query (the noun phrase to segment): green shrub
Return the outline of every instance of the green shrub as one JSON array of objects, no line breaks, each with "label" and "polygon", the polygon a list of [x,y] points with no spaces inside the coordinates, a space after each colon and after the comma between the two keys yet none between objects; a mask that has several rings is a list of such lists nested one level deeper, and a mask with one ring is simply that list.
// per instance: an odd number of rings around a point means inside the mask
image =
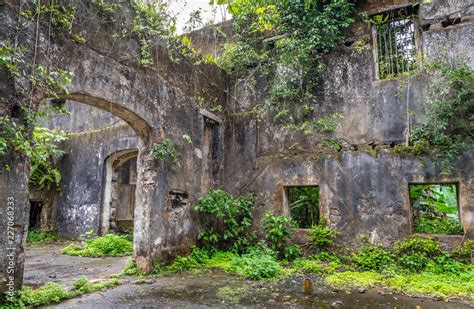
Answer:
[{"label": "green shrub", "polygon": [[200,266],[206,263],[209,259],[210,254],[207,250],[197,248],[193,248],[190,255],[186,256],[180,256],[176,257],[172,264],[171,264],[165,269],[172,271],[178,271],[190,269]]},{"label": "green shrub", "polygon": [[333,244],[333,240],[337,235],[336,231],[332,228],[328,226],[327,225],[327,221],[323,216],[320,220],[319,224],[315,225],[312,226],[311,231],[311,236],[313,244],[313,245],[318,247],[329,246]]},{"label": "green shrub", "polygon": [[398,255],[405,254],[419,253],[424,255],[427,257],[434,257],[440,255],[442,252],[439,241],[431,238],[424,238],[417,236],[413,236],[395,244],[395,251]]},{"label": "green shrub", "polygon": [[27,244],[42,244],[54,242],[60,239],[59,238],[53,231],[44,231],[37,229],[33,228],[28,230],[28,234],[26,240]]},{"label": "green shrub", "polygon": [[325,262],[340,262],[340,260],[338,256],[336,254],[325,251],[320,251],[322,252],[319,252],[313,256],[313,259]]},{"label": "green shrub", "polygon": [[28,305],[35,306],[47,305],[48,304],[60,302],[61,300],[70,298],[75,296],[75,293],[68,291],[64,285],[57,283],[47,283],[39,288],[34,290],[30,288],[26,287],[22,290],[21,295],[21,299],[23,303]]},{"label": "green shrub", "polygon": [[227,270],[228,272],[232,273],[255,280],[266,278],[273,278],[279,275],[283,270],[279,263],[276,261],[275,257],[267,253],[261,254],[257,252],[251,252],[253,253],[245,254],[236,258],[232,261]]},{"label": "green shrub", "polygon": [[83,247],[76,244],[72,244],[62,249],[62,253],[67,255],[89,257],[117,256],[121,256],[130,255],[133,251],[133,243],[126,238],[126,236],[122,236],[111,234],[107,234],[107,235],[100,237],[93,238],[86,241]]},{"label": "green shrub", "polygon": [[429,272],[439,274],[459,274],[467,270],[467,266],[454,259],[450,254],[444,253],[439,256],[432,259],[428,264],[426,268],[426,272]]},{"label": "green shrub", "polygon": [[293,260],[298,257],[302,255],[302,251],[300,247],[298,245],[294,244],[293,245],[289,245],[285,247],[284,251],[284,255],[285,259],[289,260],[289,261]]},{"label": "green shrub", "polygon": [[414,219],[413,224],[414,229],[417,233],[440,234],[456,235],[463,234],[464,231],[458,220],[448,217],[443,217],[425,218],[423,217],[418,219]]},{"label": "green shrub", "polygon": [[453,257],[460,261],[464,263],[470,263],[472,254],[473,253],[474,241],[470,240],[466,240],[463,244],[456,247],[452,250]]},{"label": "green shrub", "polygon": [[450,172],[461,155],[466,151],[472,151],[474,143],[473,138],[474,122],[472,121],[474,96],[474,72],[468,59],[452,59],[421,66],[427,70],[426,74],[430,74],[435,82],[430,88],[428,108],[424,110],[423,120],[414,126],[411,140],[413,144],[424,142],[429,145],[431,152],[430,156],[435,167],[439,168],[444,172]]},{"label": "green shrub", "polygon": [[64,155],[64,151],[59,148],[60,143],[68,139],[65,132],[56,130],[51,130],[44,128],[36,127],[33,132],[33,141],[34,145],[32,151],[31,159],[30,178],[29,180],[30,184],[36,188],[49,190],[53,187],[59,190],[60,189],[61,175],[58,168],[55,167],[54,161]]},{"label": "green shrub", "polygon": [[232,262],[232,261],[238,257],[235,253],[231,252],[216,251],[211,257],[210,257],[208,261],[206,261],[206,267],[224,269],[222,270],[227,270]]},{"label": "green shrub", "polygon": [[442,251],[440,246],[439,241],[429,238],[422,238],[417,236],[413,236],[395,244],[395,253],[397,257],[398,264],[403,268],[409,271],[415,272],[419,272],[425,269],[430,259],[438,256],[442,254]]},{"label": "green shrub", "polygon": [[[250,246],[255,237],[253,233],[249,232],[252,224],[252,213],[254,203],[252,199],[239,196],[235,197],[224,191],[219,189],[215,189],[200,198],[195,210],[202,214],[201,218],[204,222],[204,229],[200,231],[198,237],[202,245],[208,249],[214,249],[218,248],[225,249],[231,248],[240,253],[245,251],[248,246]],[[222,228],[217,227],[223,223]]]},{"label": "green shrub", "polygon": [[468,299],[472,301],[474,298],[474,281],[471,279],[474,278],[474,272],[472,269],[457,275],[436,274],[424,272],[419,274],[411,274],[407,275],[401,274],[397,274],[390,278],[386,279],[385,284],[396,291],[406,294],[421,294],[447,299],[454,297],[460,297]]},{"label": "green shrub", "polygon": [[102,291],[111,286],[118,285],[119,283],[118,279],[114,278],[108,281],[104,282],[95,283],[91,283],[87,278],[83,276],[75,280],[73,284],[75,290],[77,295],[79,295],[91,293],[99,291]]},{"label": "green shrub", "polygon": [[365,245],[356,253],[352,254],[352,262],[356,265],[358,269],[365,271],[371,271],[371,270],[380,272],[385,269],[392,267],[394,264],[394,257],[392,253],[379,246],[369,245]]},{"label": "green shrub", "polygon": [[293,269],[298,272],[301,272],[310,274],[327,275],[332,274],[338,270],[342,269],[342,264],[338,261],[332,261],[328,263],[317,259],[305,258],[296,259],[293,263]]},{"label": "green shrub", "polygon": [[248,45],[244,42],[237,42],[233,43],[225,43],[222,56],[219,60],[219,65],[224,69],[230,71],[237,71],[255,66],[260,62],[264,60],[265,56],[260,55],[256,52]]},{"label": "green shrub", "polygon": [[409,271],[414,272],[419,272],[425,269],[428,264],[429,260],[426,256],[421,253],[415,252],[416,253],[407,254],[403,254],[398,258],[398,262],[401,267]]},{"label": "green shrub", "polygon": [[164,271],[164,267],[161,263],[157,262],[153,262],[152,265],[152,269],[151,273],[148,274],[143,272],[138,269],[134,260],[130,259],[127,263],[121,274],[123,275],[132,276],[138,276],[155,275],[160,274]]},{"label": "green shrub", "polygon": [[278,253],[280,257],[285,257],[285,250],[289,245],[289,240],[293,232],[292,229],[291,218],[287,216],[276,216],[271,213],[267,211],[264,215],[262,222],[262,224],[266,232],[265,237],[270,244],[271,249]]},{"label": "green shrub", "polygon": [[33,289],[29,287],[25,287],[20,291],[18,293],[18,298],[15,302],[15,304],[19,304],[19,307],[27,307],[32,306],[36,307],[60,302],[60,301],[85,294],[104,290],[109,287],[120,284],[117,278],[115,278],[104,282],[96,283],[91,283],[86,277],[81,277],[74,281],[72,290],[68,290],[63,284],[57,283],[47,283],[37,289]]}]

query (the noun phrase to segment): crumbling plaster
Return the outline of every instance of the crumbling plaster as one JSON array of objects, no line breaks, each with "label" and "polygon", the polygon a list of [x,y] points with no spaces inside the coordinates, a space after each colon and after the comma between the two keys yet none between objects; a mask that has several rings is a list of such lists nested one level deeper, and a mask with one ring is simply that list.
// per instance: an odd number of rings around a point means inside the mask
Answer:
[{"label": "crumbling plaster", "polygon": [[[269,119],[259,119],[251,111],[265,96],[260,90],[267,81],[259,76],[254,86],[249,80],[233,80],[213,65],[194,66],[185,61],[174,63],[170,61],[163,43],[159,42],[151,48],[155,64],[145,70],[135,60],[139,58],[138,42],[132,38],[115,38],[109,34],[118,30],[116,25],[91,18],[82,33],[88,43],[80,45],[67,38],[54,38],[46,49],[47,38],[41,33],[38,61],[47,59],[52,67],[60,67],[74,72],[69,94],[62,94],[63,99],[83,103],[109,112],[123,120],[106,127],[97,126],[102,121],[91,121],[81,129],[77,122],[61,122],[77,130],[64,145],[67,153],[59,163],[63,176],[62,190],[55,199],[55,214],[61,236],[74,238],[91,228],[99,229],[103,195],[104,161],[111,154],[128,149],[138,149],[137,190],[134,237],[134,256],[139,267],[149,271],[153,259],[169,260],[177,254],[185,254],[196,241],[199,219],[193,207],[205,190],[202,177],[207,163],[203,162],[204,120],[196,101],[217,102],[223,106],[221,130],[223,130],[219,179],[211,182],[235,194],[256,193],[255,226],[258,230],[263,212],[267,209],[279,214],[288,214],[284,201],[283,188],[288,185],[320,185],[322,212],[340,232],[339,241],[356,246],[358,234],[368,233],[375,242],[389,243],[411,233],[408,182],[459,182],[461,211],[464,228],[468,230],[473,220],[472,155],[468,154],[460,160],[454,173],[447,177],[432,169],[430,163],[422,165],[417,157],[401,157],[387,149],[378,148],[373,151],[350,151],[351,145],[365,145],[370,142],[378,145],[403,142],[405,136],[407,108],[418,113],[410,122],[414,123],[426,101],[427,78],[376,80],[371,44],[359,50],[343,45],[325,57],[327,69],[316,94],[318,115],[338,111],[346,115],[340,126],[331,136],[306,136],[296,133],[280,134]],[[420,18],[425,28],[421,35],[421,48],[432,56],[444,46],[448,47],[448,58],[462,53],[473,54],[472,40],[473,24],[470,20],[446,27],[425,27],[454,13],[470,14],[472,5],[464,2],[433,0],[432,4],[422,8]],[[24,239],[28,213],[27,192],[26,162],[12,156],[7,159],[15,173],[2,172],[0,197],[4,200],[13,193],[18,201],[17,217],[18,235],[15,249],[20,253],[16,283],[21,283]],[[158,160],[149,153],[149,146],[167,136],[179,145],[182,167],[174,173],[168,162]],[[0,5],[0,40],[14,37],[15,9],[9,6]],[[327,137],[337,137],[345,140],[345,151],[333,156],[322,156],[317,151],[320,141]],[[367,1],[371,13],[406,4],[403,0]],[[188,202],[173,206],[169,192],[185,192]],[[357,23],[353,33],[359,38],[370,35],[369,26]],[[12,80],[4,78],[1,71],[0,91],[8,96]],[[24,38],[30,47],[34,39],[34,26],[25,29]],[[0,253],[0,268],[5,269],[6,241],[2,241]],[[194,144],[182,142],[183,133],[189,134]],[[130,14],[126,9],[119,16],[126,21]],[[86,18],[85,11],[79,10],[79,18]],[[124,51],[132,57],[121,59]],[[102,115],[86,115],[83,117],[106,117]],[[0,224],[5,240],[6,228]],[[442,8],[442,13],[437,12],[436,5]],[[298,147],[287,151],[296,142]]]}]

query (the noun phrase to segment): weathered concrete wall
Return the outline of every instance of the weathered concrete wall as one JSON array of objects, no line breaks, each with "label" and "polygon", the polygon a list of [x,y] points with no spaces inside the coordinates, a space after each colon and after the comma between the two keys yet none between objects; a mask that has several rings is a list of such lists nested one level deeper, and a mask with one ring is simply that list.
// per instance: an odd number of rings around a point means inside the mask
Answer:
[{"label": "weathered concrete wall", "polygon": [[24,158],[11,154],[11,157],[6,156],[0,157],[0,231],[1,235],[0,256],[0,291],[16,291],[20,287],[23,276],[25,237],[28,224],[29,205],[28,200],[28,164]]},{"label": "weathered concrete wall", "polygon": [[80,133],[69,134],[69,139],[62,146],[66,154],[57,163],[62,176],[61,190],[54,200],[53,205],[53,224],[57,229],[61,237],[73,239],[92,229],[99,232],[100,216],[103,198],[104,168],[105,159],[112,154],[124,150],[138,148],[136,134],[131,128],[126,126],[109,127],[105,129]]},{"label": "weathered concrete wall", "polygon": [[[446,182],[459,184],[459,204],[463,227],[470,237],[474,237],[472,229],[474,210],[473,204],[474,200],[473,189],[472,170],[474,163],[472,155],[467,155],[460,159],[456,171],[450,175],[444,175],[433,169],[427,157],[423,161],[413,156],[399,156],[388,148],[372,152],[356,151],[349,151],[329,157],[312,154],[289,155],[278,160],[263,157],[258,159],[258,166],[262,168],[260,174],[249,189],[258,193],[255,213],[256,221],[260,222],[264,211],[271,210],[277,214],[289,215],[289,207],[284,203],[285,186],[316,185],[320,187],[320,196],[321,214],[329,219],[330,224],[339,231],[338,242],[350,247],[360,244],[359,236],[366,234],[375,243],[389,244],[405,236],[411,235],[411,216],[409,192],[409,183],[441,183]],[[456,237],[457,242],[462,237]]]},{"label": "weathered concrete wall", "polygon": [[[429,77],[376,80],[372,48],[370,44],[360,49],[342,46],[324,58],[327,68],[317,93],[316,116],[339,111],[346,116],[338,129],[328,136],[305,136],[300,134],[279,132],[270,119],[257,119],[251,109],[262,102],[265,79],[259,76],[254,84],[247,80],[230,82],[223,72],[211,65],[192,65],[183,58],[178,64],[170,60],[164,43],[159,41],[150,49],[154,64],[146,69],[139,65],[139,42],[132,36],[113,36],[123,30],[122,25],[132,23],[131,9],[127,6],[117,14],[115,22],[107,22],[92,14],[95,8],[83,1],[78,1],[77,21],[71,35],[48,37],[46,30],[38,33],[37,63],[48,62],[51,68],[62,68],[75,73],[69,92],[60,96],[66,100],[80,102],[111,113],[122,120],[117,122],[103,113],[94,113],[91,108],[73,107],[74,115],[68,119],[55,118],[49,125],[58,125],[75,132],[64,145],[67,154],[59,161],[63,179],[62,190],[55,200],[55,218],[61,236],[74,238],[92,228],[99,230],[103,193],[104,163],[106,158],[117,151],[138,148],[136,202],[134,240],[136,261],[141,268],[149,269],[152,258],[167,260],[176,254],[185,254],[195,242],[199,219],[193,209],[199,197],[212,185],[221,186],[234,193],[255,192],[257,197],[255,213],[257,227],[264,209],[288,214],[283,201],[283,186],[295,184],[315,184],[320,186],[322,211],[341,232],[341,241],[356,243],[358,233],[369,233],[374,241],[387,243],[411,233],[407,183],[421,181],[453,181],[459,183],[462,220],[466,230],[473,221],[472,155],[466,155],[453,175],[441,176],[427,165],[422,167],[416,158],[402,158],[382,149],[376,154],[349,151],[350,145],[364,145],[372,141],[380,144],[398,143],[404,140],[407,123],[414,123],[419,115],[407,119],[407,110],[419,112],[425,104]],[[448,46],[448,56],[453,57],[462,53],[473,54],[473,24],[467,16],[472,11],[469,3],[435,0],[432,5],[422,7],[420,21],[425,31],[421,33],[421,49],[433,56],[444,46]],[[28,214],[26,188],[17,194],[9,184],[16,184],[15,190],[25,185],[27,172],[10,158],[15,169],[7,178],[0,179],[1,197],[18,194],[18,236],[15,248],[21,258],[24,231]],[[218,126],[217,143],[222,142],[222,146],[210,147],[205,124],[205,116],[200,109],[203,102],[208,106],[219,104],[223,106],[226,121]],[[171,139],[179,148],[181,167],[174,172],[169,161],[159,161],[150,154],[150,146],[165,137]],[[0,39],[14,39],[17,1],[11,0],[8,6],[0,5]],[[345,140],[346,149],[337,157],[320,156],[319,142],[325,137],[337,137]],[[403,5],[405,0],[367,1],[367,8],[371,14]],[[20,40],[30,48],[36,40],[34,23],[27,23]],[[0,92],[11,100],[13,80],[1,72]],[[367,24],[356,24],[350,33],[358,38],[371,35]],[[463,15],[457,23],[429,26],[459,12]],[[81,34],[87,40],[84,45],[73,42],[72,34]],[[5,111],[11,114],[12,107],[4,102],[0,106]],[[7,245],[3,240],[0,257],[5,257]],[[181,136],[187,133],[194,143],[189,145]],[[22,269],[20,261],[16,278],[19,283]],[[5,224],[3,220],[0,226],[5,236]],[[226,89],[231,89],[232,96],[227,97]]]},{"label": "weathered concrete wall", "polygon": [[51,129],[59,128],[69,133],[73,133],[82,132],[101,129],[112,126],[124,126],[128,124],[125,121],[108,112],[89,105],[67,100],[65,103],[65,107],[69,114],[65,114],[51,113],[48,120],[42,122],[43,125]]},{"label": "weathered concrete wall", "polygon": [[[96,8],[86,1],[78,1],[75,23],[71,34],[48,37],[47,27],[40,29],[36,38],[35,23],[24,20],[20,42],[32,49],[26,56],[31,56],[35,41],[40,42],[36,48],[36,63],[48,63],[49,69],[60,68],[74,73],[73,81],[68,85],[69,93],[60,95],[63,99],[83,103],[108,112],[120,118],[134,130],[119,127],[103,128],[100,120],[103,115],[79,115],[71,120],[57,120],[56,124],[66,124],[66,128],[79,131],[93,129],[99,130],[79,133],[71,136],[64,146],[67,154],[61,159],[60,168],[63,174],[62,192],[55,199],[55,218],[61,236],[75,237],[91,228],[98,229],[102,189],[103,166],[105,158],[115,151],[138,147],[136,207],[135,219],[137,223],[134,234],[135,256],[138,266],[146,270],[150,270],[152,258],[160,258],[188,250],[196,235],[192,217],[191,202],[178,209],[169,209],[169,190],[181,189],[188,192],[190,201],[194,201],[201,193],[200,177],[188,177],[201,172],[203,117],[199,112],[198,102],[225,105],[226,75],[213,65],[193,65],[185,59],[178,62],[171,61],[165,43],[157,40],[150,50],[154,65],[145,69],[139,65],[139,45],[135,37],[114,35],[121,32],[123,25],[132,25],[133,13],[126,3],[113,22],[106,21],[93,13]],[[178,172],[172,172],[168,162],[161,162],[150,154],[150,146],[166,137],[171,139],[180,148],[182,167]],[[0,38],[14,40],[19,1],[8,1],[7,5],[0,5]],[[87,42],[82,45],[74,42],[73,37],[76,33],[83,35]],[[185,132],[193,138],[194,145],[187,144],[181,137]],[[9,89],[10,80],[2,79],[0,90]],[[19,220],[28,219],[27,210],[21,212]],[[77,122],[82,118],[90,117],[83,126]],[[27,207],[27,198],[21,199],[22,209]],[[15,282],[21,282],[21,266]],[[11,188],[1,192],[6,195],[11,194]],[[3,241],[2,250],[7,245]]]},{"label": "weathered concrete wall", "polygon": [[[473,237],[471,226],[473,222],[472,170],[473,160],[472,155],[467,155],[459,161],[457,170],[451,175],[441,175],[428,165],[422,166],[416,157],[402,157],[386,149],[376,155],[360,151],[353,152],[349,148],[370,149],[368,145],[392,145],[403,142],[406,138],[407,123],[414,124],[422,117],[421,109],[428,104],[427,95],[431,76],[423,76],[377,80],[372,44],[360,48],[342,46],[324,58],[326,67],[320,88],[314,93],[317,103],[314,107],[317,116],[338,112],[343,114],[344,118],[336,131],[326,135],[306,135],[293,132],[281,131],[273,124],[272,115],[260,122],[251,112],[252,108],[263,101],[265,94],[260,91],[268,81],[257,74],[249,80],[238,80],[233,83],[233,93],[226,120],[226,134],[225,145],[226,153],[224,167],[224,187],[233,193],[256,192],[255,226],[259,228],[263,211],[270,210],[279,214],[289,214],[289,206],[285,204],[283,187],[287,185],[320,185],[321,211],[340,232],[340,240],[346,244],[356,244],[360,233],[368,234],[376,242],[387,244],[411,233],[411,219],[408,184],[414,182],[455,182],[459,184],[462,222],[469,237]],[[419,50],[433,59],[438,57],[441,51],[447,51],[441,56],[451,58],[468,55],[474,68],[474,46],[471,39],[474,35],[474,24],[465,14],[460,23],[434,27],[425,27],[454,13],[471,14],[473,4],[468,2],[435,1],[420,9],[420,20],[424,23],[425,31],[420,30]],[[345,148],[338,156],[328,158],[321,154],[320,141],[329,137],[336,137],[343,140]],[[364,7],[372,14],[406,5],[407,1],[368,1]],[[355,36],[355,40],[372,35],[368,24],[361,23],[354,25],[349,33]],[[416,111],[415,115],[407,118],[407,111]],[[438,12],[438,5],[442,6],[442,12]]]}]

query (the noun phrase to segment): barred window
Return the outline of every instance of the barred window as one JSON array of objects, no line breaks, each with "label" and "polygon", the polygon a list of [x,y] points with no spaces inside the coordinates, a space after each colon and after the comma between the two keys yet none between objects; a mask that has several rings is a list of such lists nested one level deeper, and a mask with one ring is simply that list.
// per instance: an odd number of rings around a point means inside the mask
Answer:
[{"label": "barred window", "polygon": [[378,69],[378,75],[380,79],[387,79],[406,75],[410,71],[415,67],[416,61],[415,27],[414,20],[414,9],[410,7],[374,16],[373,19],[375,23]]}]

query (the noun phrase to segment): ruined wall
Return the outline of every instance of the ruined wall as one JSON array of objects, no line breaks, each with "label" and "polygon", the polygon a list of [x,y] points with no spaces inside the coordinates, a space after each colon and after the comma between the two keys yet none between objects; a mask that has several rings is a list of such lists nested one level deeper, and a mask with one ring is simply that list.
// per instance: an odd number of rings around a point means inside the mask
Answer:
[{"label": "ruined wall", "polygon": [[[326,69],[323,75],[320,89],[315,92],[317,116],[337,112],[342,113],[344,118],[336,131],[327,135],[305,135],[301,133],[282,131],[272,125],[271,117],[259,121],[250,110],[265,99],[265,94],[259,91],[267,81],[257,74],[249,80],[238,80],[233,83],[233,94],[226,120],[226,151],[224,170],[225,188],[234,193],[256,192],[257,206],[255,212],[255,224],[258,229],[265,209],[280,214],[289,214],[289,208],[284,202],[284,185],[320,185],[321,211],[341,233],[340,242],[357,244],[359,233],[367,233],[375,242],[387,244],[411,233],[411,219],[408,184],[412,182],[458,182],[460,187],[460,204],[462,220],[465,231],[472,237],[473,208],[472,181],[472,155],[467,155],[460,159],[452,175],[443,175],[431,168],[430,163],[423,167],[417,157],[402,157],[390,150],[390,146],[403,142],[406,137],[407,122],[412,125],[422,118],[421,110],[427,103],[427,94],[431,76],[402,77],[385,80],[377,80],[372,43],[361,47],[341,46],[324,58]],[[473,5],[467,2],[433,1],[433,3],[421,6],[419,20],[420,37],[418,41],[421,51],[432,58],[438,57],[441,51],[445,50],[443,57],[471,56],[470,60],[473,67],[474,42],[470,39],[474,36]],[[409,1],[367,1],[363,7],[373,14],[406,5]],[[344,149],[341,153],[321,155],[320,141],[329,137],[337,137],[343,141]],[[358,23],[348,32],[355,37],[352,41],[371,37],[370,25]],[[457,23],[440,23],[453,14],[464,16]],[[417,112],[407,119],[407,110]],[[383,149],[377,155],[372,147]]]},{"label": "ruined wall", "polygon": [[127,126],[126,122],[110,113],[92,106],[68,100],[66,100],[65,107],[68,112],[67,114],[50,113],[49,119],[42,121],[42,125],[43,125],[51,129],[59,128],[64,131],[74,133],[102,129],[112,126]]},{"label": "ruined wall", "polygon": [[[103,19],[92,4],[87,1],[78,1],[75,23],[71,34],[48,36],[47,27],[40,29],[36,37],[35,23],[24,19],[20,41],[32,51],[38,40],[36,63],[47,63],[50,69],[60,68],[72,72],[74,76],[68,87],[69,93],[60,95],[62,99],[83,103],[108,112],[123,120],[117,122],[105,120],[103,113],[92,113],[90,108],[76,108],[77,114],[70,119],[55,119],[46,126],[64,126],[71,131],[76,131],[64,145],[66,153],[59,163],[63,178],[62,189],[54,200],[54,218],[61,236],[74,238],[94,227],[98,231],[103,189],[103,165],[107,156],[119,150],[134,148],[139,148],[137,168],[137,205],[134,218],[138,222],[134,232],[135,256],[140,267],[150,268],[152,258],[164,258],[187,251],[195,240],[195,226],[191,208],[201,194],[201,177],[193,177],[201,174],[204,119],[199,109],[208,104],[226,104],[226,75],[215,66],[207,65],[194,65],[186,59],[175,62],[171,60],[164,42],[156,40],[150,48],[153,65],[144,69],[139,63],[139,44],[136,37],[112,35],[122,31],[122,25],[132,25],[133,13],[126,3],[112,22]],[[1,194],[8,196],[18,189],[18,239],[15,249],[21,254],[28,214],[27,185],[28,168],[19,168],[21,161],[13,166],[18,174],[12,174],[0,180]],[[169,161],[159,161],[150,154],[150,146],[164,138],[170,138],[179,148],[182,167],[174,172]],[[0,39],[14,41],[19,1],[0,2]],[[189,202],[170,203],[169,191],[184,191]],[[1,78],[0,91],[9,90],[13,80]],[[17,264],[19,270],[15,277],[15,282],[21,285],[22,265],[22,260]],[[75,34],[81,34],[87,41],[80,45],[72,39]],[[184,133],[189,134],[194,142],[192,146],[181,137]],[[1,242],[1,257],[5,257],[7,242]],[[6,260],[2,258],[0,267],[6,272]],[[10,113],[8,102],[1,105]],[[1,205],[2,214],[6,209],[6,203]],[[2,221],[2,234],[6,232]],[[13,159],[17,154],[12,154],[9,159]],[[127,126],[119,126],[125,122]]]},{"label": "ruined wall", "polygon": [[57,164],[62,176],[61,189],[54,199],[53,204],[53,215],[52,222],[61,237],[74,239],[92,229],[99,232],[100,218],[103,198],[102,198],[104,186],[105,159],[112,154],[121,150],[138,148],[136,133],[127,126],[117,126],[101,130],[70,134],[67,142],[63,143],[62,148],[66,153]]},{"label": "ruined wall", "polygon": [[[474,197],[472,192],[474,188],[472,170],[474,163],[472,155],[466,155],[460,160],[456,171],[450,175],[443,175],[433,169],[427,157],[423,161],[413,156],[400,156],[395,154],[388,148],[372,152],[356,151],[347,151],[336,157],[322,157],[315,154],[307,155],[289,155],[281,159],[259,158],[257,164],[262,169],[259,175],[249,189],[257,193],[256,221],[260,221],[265,210],[272,210],[275,214],[289,215],[289,207],[284,203],[285,186],[316,185],[320,187],[320,198],[321,212],[339,232],[338,241],[346,246],[355,246],[360,244],[359,236],[363,234],[368,235],[372,242],[388,244],[412,234],[409,189],[409,183],[428,183],[459,182],[459,205],[463,220],[462,224],[469,237],[474,237],[472,228],[474,209],[473,205]],[[461,237],[450,237],[459,241]]]}]

